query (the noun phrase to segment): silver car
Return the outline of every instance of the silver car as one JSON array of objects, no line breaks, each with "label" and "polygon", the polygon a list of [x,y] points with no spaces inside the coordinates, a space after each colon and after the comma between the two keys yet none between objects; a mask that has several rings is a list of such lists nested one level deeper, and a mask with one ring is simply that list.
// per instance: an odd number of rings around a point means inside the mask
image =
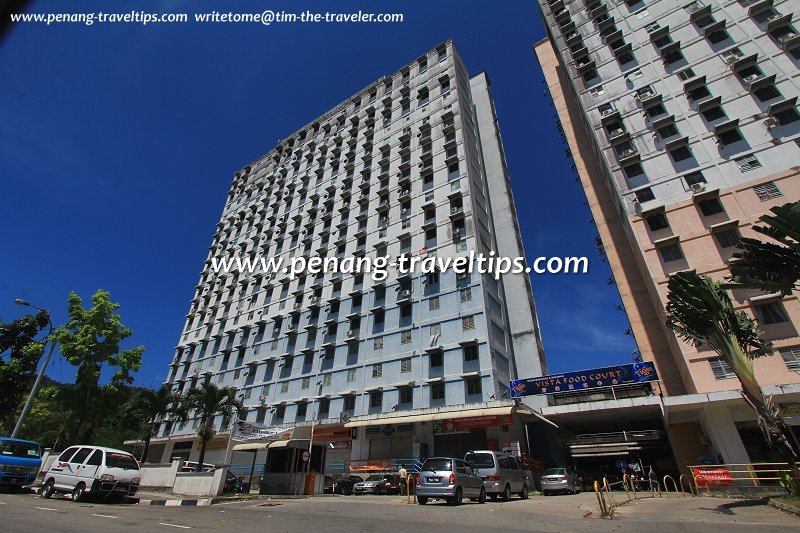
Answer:
[{"label": "silver car", "polygon": [[489,450],[469,451],[463,458],[474,467],[478,475],[484,480],[486,493],[494,500],[500,497],[505,501],[511,500],[512,493],[517,494],[523,499],[527,499],[529,494],[529,479],[527,473],[522,467],[517,458],[510,454]]},{"label": "silver car", "polygon": [[417,495],[417,500],[420,505],[425,505],[429,499],[443,499],[450,505],[458,505],[462,503],[463,498],[467,497],[482,504],[486,502],[486,492],[483,481],[476,473],[472,466],[464,460],[454,458],[437,457],[427,459],[422,465],[416,487]]},{"label": "silver car", "polygon": [[386,481],[392,477],[390,474],[375,474],[368,477],[366,480],[358,482],[353,486],[353,494],[365,494],[369,493],[379,495],[386,492],[385,487]]},{"label": "silver car", "polygon": [[542,493],[546,496],[556,492],[566,492],[574,494],[581,492],[582,483],[576,471],[572,468],[552,468],[545,471],[541,478]]}]

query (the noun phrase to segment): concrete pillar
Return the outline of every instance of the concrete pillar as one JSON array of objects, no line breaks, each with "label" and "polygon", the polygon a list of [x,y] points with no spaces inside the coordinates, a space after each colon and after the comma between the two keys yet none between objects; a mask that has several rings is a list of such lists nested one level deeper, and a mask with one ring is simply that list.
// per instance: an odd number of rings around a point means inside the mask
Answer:
[{"label": "concrete pillar", "polygon": [[735,464],[749,463],[750,460],[727,406],[713,403],[709,403],[703,409],[701,416],[701,424],[706,435],[711,442],[712,449],[722,455],[724,463]]}]

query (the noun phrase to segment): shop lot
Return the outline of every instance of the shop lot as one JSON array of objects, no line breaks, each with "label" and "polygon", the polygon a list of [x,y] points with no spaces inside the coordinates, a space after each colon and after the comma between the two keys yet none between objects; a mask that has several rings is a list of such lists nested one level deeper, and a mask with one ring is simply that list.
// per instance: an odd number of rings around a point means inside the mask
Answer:
[{"label": "shop lot", "polygon": [[109,531],[194,529],[206,531],[371,531],[388,527],[412,530],[452,527],[464,532],[511,531],[706,531],[714,527],[724,527],[730,531],[767,531],[800,529],[800,520],[763,505],[754,506],[749,502],[711,498],[668,498],[638,501],[622,507],[616,521],[585,517],[588,511],[595,511],[596,499],[593,493],[549,497],[535,496],[526,501],[488,502],[484,505],[468,502],[458,507],[433,502],[424,507],[407,504],[401,496],[318,497],[303,499],[281,499],[249,501],[203,507],[173,507],[87,503],[72,503],[68,498],[43,500],[33,495],[0,493],[0,509],[5,530],[17,532],[50,531],[80,532],[95,530]]}]

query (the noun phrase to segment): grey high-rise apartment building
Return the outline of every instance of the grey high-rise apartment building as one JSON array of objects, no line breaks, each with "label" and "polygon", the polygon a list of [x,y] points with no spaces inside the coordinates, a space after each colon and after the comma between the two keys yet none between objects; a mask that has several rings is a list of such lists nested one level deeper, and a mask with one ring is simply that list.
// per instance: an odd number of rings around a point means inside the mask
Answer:
[{"label": "grey high-rise apartment building", "polygon": [[[524,253],[488,78],[483,72],[471,78],[450,40],[392,74],[382,78],[292,134],[265,155],[236,172],[165,381],[182,393],[204,382],[237,387],[250,422],[295,428],[296,448],[308,447],[308,426],[315,420],[315,442],[331,445],[315,451],[314,470],[334,471],[351,462],[418,460],[433,453],[450,454],[525,440],[524,422],[533,412],[510,401],[509,379],[542,375],[545,365],[529,275],[456,274],[451,269],[430,274],[401,275],[390,267],[388,279],[378,282],[368,274],[318,274],[293,278],[283,273],[213,272],[213,258],[390,256],[461,257],[471,252],[521,258]],[[161,423],[151,457],[197,457],[193,439],[198,421],[194,417],[184,424]],[[210,462],[221,462],[227,446],[227,421],[219,420]]]},{"label": "grey high-rise apartment building", "polygon": [[[795,20],[800,6],[796,0],[702,0],[675,2],[664,0],[539,0],[549,37],[535,48],[618,287],[642,358],[655,362],[659,374],[661,398],[641,398],[630,404],[585,405],[598,422],[604,417],[615,425],[623,408],[632,421],[650,408],[652,426],[636,428],[666,430],[677,463],[663,465],[661,471],[691,465],[703,460],[747,463],[774,459],[765,448],[753,414],[739,394],[735,373],[707,346],[684,343],[663,325],[669,274],[690,268],[719,280],[729,274],[728,264],[741,235],[758,236],[752,229],[759,217],[777,205],[800,200],[800,115],[797,110],[800,81],[800,38]],[[800,366],[800,303],[795,295],[737,289],[732,292],[737,307],[751,314],[775,346],[774,354],[754,361],[759,383],[785,407],[791,424],[799,423],[791,414],[800,392],[796,371]],[[575,449],[584,456],[613,465],[623,457]],[[552,407],[544,412],[569,425]]]}]

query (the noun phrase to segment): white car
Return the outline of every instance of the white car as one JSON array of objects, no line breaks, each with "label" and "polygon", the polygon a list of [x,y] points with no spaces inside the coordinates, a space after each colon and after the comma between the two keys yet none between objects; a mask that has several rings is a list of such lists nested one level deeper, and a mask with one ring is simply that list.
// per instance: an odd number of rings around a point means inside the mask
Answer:
[{"label": "white car", "polygon": [[43,485],[39,495],[44,498],[50,498],[55,492],[71,493],[73,501],[80,501],[88,494],[97,495],[108,498],[121,499],[134,495],[139,488],[140,478],[139,464],[130,453],[120,450],[88,445],[70,447],[60,454],[43,478]]}]

